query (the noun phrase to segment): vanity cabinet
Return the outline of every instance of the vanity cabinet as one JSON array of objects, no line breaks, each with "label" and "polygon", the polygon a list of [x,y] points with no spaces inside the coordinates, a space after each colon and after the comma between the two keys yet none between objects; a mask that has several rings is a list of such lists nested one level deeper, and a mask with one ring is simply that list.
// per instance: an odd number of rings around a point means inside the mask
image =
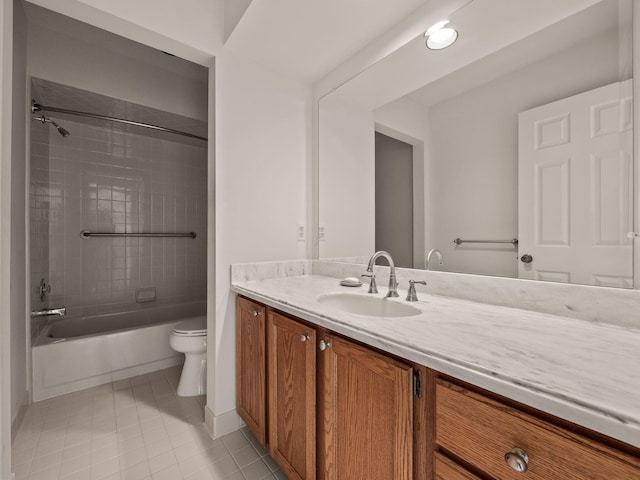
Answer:
[{"label": "vanity cabinet", "polygon": [[296,479],[316,479],[316,329],[272,311],[268,312],[268,399],[269,425],[269,450],[272,456],[291,480]]},{"label": "vanity cabinet", "polygon": [[238,412],[290,479],[313,480],[505,480],[640,480],[640,450],[435,371],[391,356],[311,324],[239,296],[237,302],[237,366]]},{"label": "vanity cabinet", "polygon": [[264,306],[243,297],[237,295],[236,304],[236,381],[237,411],[254,435],[262,444],[266,443],[266,355],[266,310]]},{"label": "vanity cabinet", "polygon": [[[290,479],[353,480],[412,480],[413,440],[413,384],[412,367],[366,347],[300,320],[267,308],[239,296],[237,304],[238,413]],[[268,414],[268,428],[264,429],[265,408]],[[266,310],[266,333],[264,330]]]},{"label": "vanity cabinet", "polygon": [[[478,478],[441,454],[445,453],[473,470],[497,480],[520,479],[543,480],[631,480],[640,478],[640,458],[630,456],[494,399],[438,378],[435,388],[435,420],[437,450],[436,459],[436,479],[454,478],[471,479]],[[508,455],[512,466],[505,461]]]},{"label": "vanity cabinet", "polygon": [[412,367],[341,337],[328,334],[321,338],[319,360],[320,365],[319,428],[320,443],[319,458],[319,478],[329,480],[410,480],[413,476],[412,472],[413,424]]},{"label": "vanity cabinet", "polygon": [[480,480],[480,478],[474,475],[442,454],[436,452],[434,462],[435,480]]}]

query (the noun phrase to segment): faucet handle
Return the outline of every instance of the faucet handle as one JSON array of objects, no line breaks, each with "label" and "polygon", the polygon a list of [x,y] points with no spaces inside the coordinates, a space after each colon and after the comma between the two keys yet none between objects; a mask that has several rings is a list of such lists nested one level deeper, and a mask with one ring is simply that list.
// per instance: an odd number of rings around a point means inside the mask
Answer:
[{"label": "faucet handle", "polygon": [[369,277],[370,279],[369,288],[368,293],[373,294],[377,294],[378,292],[375,278],[375,274],[372,272],[370,273],[366,273],[361,275],[361,277]]},{"label": "faucet handle", "polygon": [[418,301],[417,294],[415,287],[416,282],[418,284],[427,285],[426,281],[421,281],[409,280],[409,289],[407,294],[406,301],[408,301],[413,302]]},{"label": "faucet handle", "polygon": [[43,302],[44,302],[45,295],[49,294],[51,291],[51,285],[47,285],[45,282],[44,278],[41,278],[41,280],[38,286],[38,295],[42,303]]}]

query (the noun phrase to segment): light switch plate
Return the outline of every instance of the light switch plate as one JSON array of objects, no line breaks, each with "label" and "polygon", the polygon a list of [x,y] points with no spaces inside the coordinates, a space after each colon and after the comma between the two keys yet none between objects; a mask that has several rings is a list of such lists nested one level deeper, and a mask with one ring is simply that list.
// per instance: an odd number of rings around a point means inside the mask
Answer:
[{"label": "light switch plate", "polygon": [[304,225],[300,224],[297,227],[297,237],[296,237],[298,241],[305,241],[306,239],[306,229]]}]

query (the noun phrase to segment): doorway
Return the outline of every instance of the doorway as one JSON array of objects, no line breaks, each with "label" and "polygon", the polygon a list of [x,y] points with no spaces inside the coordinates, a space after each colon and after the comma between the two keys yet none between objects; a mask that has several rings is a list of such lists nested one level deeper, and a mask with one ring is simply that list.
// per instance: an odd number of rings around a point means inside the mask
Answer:
[{"label": "doorway", "polygon": [[375,250],[387,250],[394,259],[396,266],[413,268],[414,236],[414,203],[413,186],[414,182],[413,163],[414,154],[412,145],[380,133],[376,131],[375,136]]}]

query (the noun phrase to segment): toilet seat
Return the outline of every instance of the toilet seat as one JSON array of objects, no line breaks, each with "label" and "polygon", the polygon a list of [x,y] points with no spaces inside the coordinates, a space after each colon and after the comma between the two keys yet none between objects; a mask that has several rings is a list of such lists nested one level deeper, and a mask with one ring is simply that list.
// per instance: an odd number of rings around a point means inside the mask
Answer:
[{"label": "toilet seat", "polygon": [[193,337],[206,336],[207,334],[206,316],[202,316],[200,317],[194,317],[186,320],[178,324],[173,330],[173,334],[178,336]]}]

